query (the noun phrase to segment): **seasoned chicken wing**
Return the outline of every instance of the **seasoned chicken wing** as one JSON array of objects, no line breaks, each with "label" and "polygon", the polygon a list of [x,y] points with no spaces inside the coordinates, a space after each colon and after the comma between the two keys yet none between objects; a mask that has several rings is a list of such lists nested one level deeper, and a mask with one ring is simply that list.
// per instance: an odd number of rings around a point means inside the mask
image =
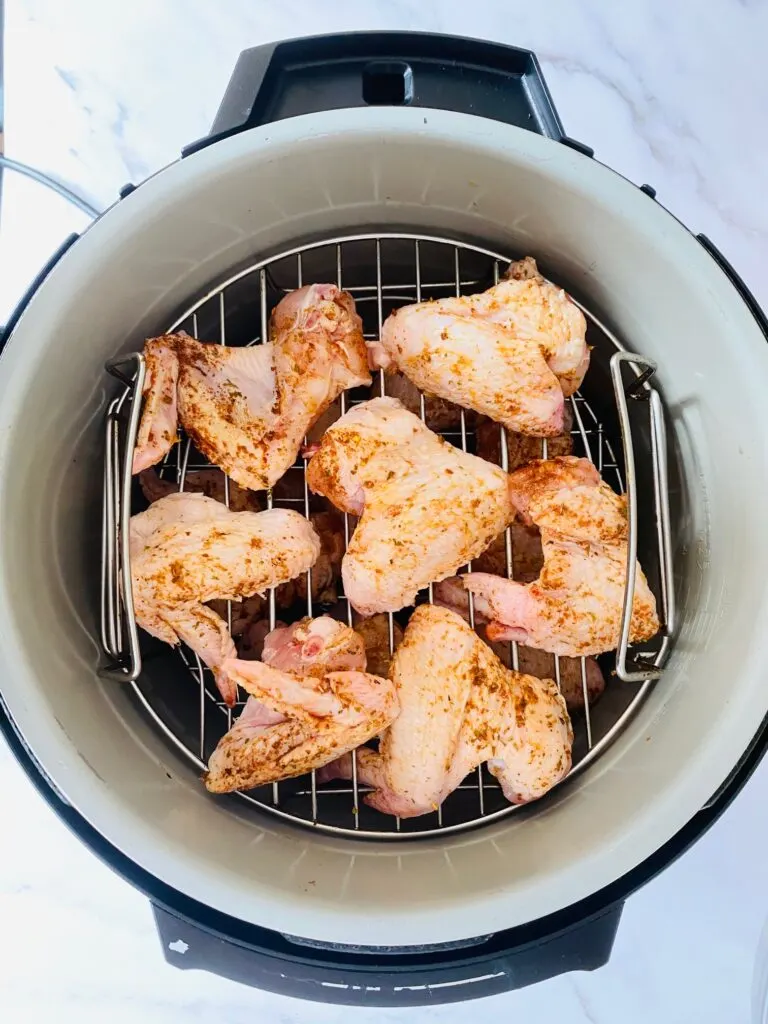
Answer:
[{"label": "seasoned chicken wing", "polygon": [[[626,501],[601,480],[596,468],[586,459],[565,457],[534,462],[510,474],[510,494],[524,521],[535,523],[540,529],[545,564],[537,580],[526,584],[483,573],[473,573],[460,577],[462,584],[475,595],[475,608],[492,621],[487,630],[490,640],[510,639],[555,654],[570,656],[593,655],[615,649],[618,643],[626,578],[627,536]],[[638,564],[630,637],[633,644],[650,639],[659,629],[655,599]]]},{"label": "seasoned chicken wing", "polygon": [[[399,708],[395,687],[390,681],[355,669],[339,670],[332,666],[365,663],[361,642],[355,640],[349,627],[330,620],[301,623],[299,629],[268,638],[265,649],[273,664],[233,660],[225,664],[225,671],[251,695],[242,713],[211,756],[204,782],[209,791],[219,793],[250,788],[303,774],[324,765],[381,732],[395,719]],[[286,661],[299,670],[295,672],[281,671],[274,667],[276,661]]]},{"label": "seasoned chicken wing", "polygon": [[[262,660],[278,668],[312,675],[312,666],[320,665],[326,669],[343,670],[357,668],[366,669],[366,661],[363,643],[358,635],[340,621],[324,616],[313,620],[305,618],[290,627],[278,620],[272,630],[269,625],[269,620],[255,615],[245,621],[233,619],[232,634],[238,637],[237,645],[238,657],[247,660]],[[280,659],[286,656],[283,652],[283,646],[292,651],[297,640],[301,651],[301,660],[287,665],[280,660],[274,660],[277,651]],[[350,661],[338,661],[336,655],[345,650],[350,654]],[[386,672],[380,672],[369,665],[370,672],[375,675],[386,675]],[[345,637],[349,638],[349,642],[345,644]]]},{"label": "seasoned chicken wing", "polygon": [[[240,658],[246,660],[261,660],[272,668],[302,676],[313,676],[321,678],[330,672],[366,670],[366,657],[363,642],[359,635],[348,626],[327,616],[322,616],[316,619],[304,618],[290,627],[280,623],[270,632],[267,620],[261,620],[250,626],[248,638],[252,648],[247,655],[240,654]],[[259,702],[251,695],[246,703],[244,725],[254,721],[254,705]],[[269,724],[275,724],[286,719],[272,711]]]},{"label": "seasoned chicken wing", "polygon": [[144,347],[145,377],[143,392],[144,405],[137,435],[133,459],[133,474],[139,473],[161,461],[177,440],[178,416],[179,360],[177,354],[177,342],[187,335],[167,335],[147,340]]},{"label": "seasoned chicken wing", "polygon": [[344,389],[371,382],[361,324],[351,297],[332,285],[319,284],[301,288],[285,297],[271,314],[270,343],[241,349],[202,343],[181,333],[148,340],[145,345],[146,375],[144,390],[145,403],[134,455],[133,469],[136,474],[159,461],[175,443],[179,421],[201,453],[243,487],[255,490],[271,487],[294,462],[308,429]]},{"label": "seasoned chicken wing", "polygon": [[[527,674],[556,680],[570,713],[582,710],[584,706],[584,680],[590,706],[598,700],[605,687],[605,681],[599,664],[592,658],[585,658],[583,670],[581,658],[560,657],[557,669],[554,655],[531,647],[519,645],[517,649],[517,670]],[[458,576],[444,580],[434,587],[434,601],[438,605],[459,613],[466,622],[470,622],[469,593]],[[506,667],[513,668],[510,645],[509,641],[491,641],[486,634],[489,620],[483,612],[491,611],[481,597],[475,604],[473,616],[476,632],[489,646]]]},{"label": "seasoned chicken wing", "polygon": [[556,436],[563,429],[563,398],[576,392],[589,366],[589,350],[585,340],[586,324],[582,313],[564,291],[542,278],[532,258],[511,264],[501,282],[481,293],[414,304],[395,310],[383,324],[380,342],[371,345],[371,362],[385,367],[391,362],[420,389],[490,417],[513,431],[536,436]]},{"label": "seasoned chicken wing", "polygon": [[480,553],[511,519],[512,513],[506,475],[497,467],[453,447],[431,431],[395,399],[379,398],[357,405],[328,430],[308,465],[308,482],[312,490],[329,498],[338,508],[361,516],[342,562],[343,589],[354,608],[364,615],[397,610],[414,602],[417,592],[429,583],[447,577]]},{"label": "seasoned chicken wing", "polygon": [[[275,602],[277,609],[289,609],[297,603],[306,604],[309,581],[312,600],[323,605],[332,605],[338,600],[337,585],[341,578],[341,563],[344,551],[344,530],[343,519],[334,511],[310,513],[309,520],[320,540],[321,547],[319,556],[311,568],[310,580],[305,572],[275,588]],[[232,633],[235,637],[248,634],[247,646],[252,649],[254,636],[259,636],[259,628],[253,636],[250,630],[262,616],[267,603],[264,599],[254,596],[231,605]],[[226,616],[226,605],[222,602],[208,602],[217,613]],[[240,656],[243,656],[243,648],[239,645]],[[253,492],[241,492],[241,494],[253,494]]]},{"label": "seasoned chicken wing", "polygon": [[569,396],[579,389],[589,365],[589,349],[586,342],[586,322],[582,313],[565,291],[548,281],[539,273],[535,260],[529,256],[511,264],[498,284],[477,295],[440,300],[450,303],[449,308],[455,311],[463,310],[508,328],[519,338],[534,341],[540,347],[550,368],[558,378],[564,395]]},{"label": "seasoned chicken wing", "polygon": [[[474,571],[504,576],[508,574],[508,553],[511,557],[511,576],[520,582],[529,582],[538,576],[543,566],[543,555],[539,530],[532,524],[514,520],[509,527],[510,536],[509,545],[504,534],[499,535],[473,563]],[[506,431],[507,468],[510,472],[532,461],[542,459],[544,439]],[[476,454],[494,463],[501,464],[501,427],[489,419],[483,419],[476,425]],[[573,444],[570,429],[573,417],[567,406],[563,434],[546,439],[547,458],[572,454]]]},{"label": "seasoned chicken wing", "polygon": [[394,364],[420,389],[487,416],[511,429],[543,437],[560,433],[563,425],[564,397],[559,381],[547,364],[539,346],[530,340],[518,338],[509,329],[483,318],[469,315],[469,311],[454,311],[449,305],[460,300],[439,300],[399,308],[393,311],[382,326],[381,343]]},{"label": "seasoned chicken wing", "polygon": [[[311,571],[311,592],[313,600],[325,604],[332,604],[337,600],[336,585],[341,576],[341,565],[345,540],[343,519],[333,508],[326,511],[310,512],[309,519],[321,540],[321,551]],[[224,474],[220,470],[213,468],[187,472],[184,481],[185,492],[201,493],[224,504],[227,494]],[[139,473],[139,481],[144,495],[150,503],[179,491],[179,485],[173,480],[159,477],[154,468]],[[278,608],[288,608],[297,601],[306,601],[308,588],[307,575],[300,576],[281,585],[276,590],[276,603]],[[228,486],[229,507],[231,511],[260,511],[262,507],[257,493],[240,487],[231,479]],[[235,637],[243,632],[245,625],[259,618],[263,603],[252,597],[247,599],[248,607],[232,607],[233,624],[232,632]],[[227,614],[214,603],[214,610],[221,614]],[[237,629],[234,623],[242,624],[243,628]]]},{"label": "seasoned chicken wing", "polygon": [[[507,799],[516,804],[538,799],[570,771],[573,734],[565,704],[553,682],[509,671],[460,617],[449,610],[423,604],[413,614],[392,663],[391,676],[396,685],[402,711],[382,737],[378,753],[364,747],[357,751],[357,779],[375,790],[365,801],[382,812],[407,817],[433,812],[473,768],[485,762],[499,781]],[[351,776],[350,755],[328,765],[320,774],[320,780]]]},{"label": "seasoned chicken wing", "polygon": [[[312,599],[323,605],[333,605],[337,600],[336,586],[341,577],[341,562],[344,550],[343,524],[335,511],[331,512],[310,513],[309,520],[320,540],[321,548],[320,553],[310,572]],[[269,627],[264,616],[267,606],[267,599],[257,595],[231,603],[231,632],[236,641],[238,656],[247,659],[260,658],[262,645]],[[306,572],[274,588],[276,609],[284,610],[290,608],[298,602],[305,603],[307,598],[308,580]],[[211,601],[207,605],[223,618],[228,616],[226,601]]]},{"label": "seasoned chicken wing", "polygon": [[262,512],[232,512],[220,503],[201,494],[179,493],[167,495],[130,519],[131,572],[136,621],[146,631],[172,645],[184,641],[214,672],[220,690],[227,704],[235,704],[236,686],[222,665],[235,657],[235,647],[224,620],[205,604],[216,599],[236,599],[258,594],[307,570],[319,555],[320,541],[311,525],[301,514],[280,508]]}]

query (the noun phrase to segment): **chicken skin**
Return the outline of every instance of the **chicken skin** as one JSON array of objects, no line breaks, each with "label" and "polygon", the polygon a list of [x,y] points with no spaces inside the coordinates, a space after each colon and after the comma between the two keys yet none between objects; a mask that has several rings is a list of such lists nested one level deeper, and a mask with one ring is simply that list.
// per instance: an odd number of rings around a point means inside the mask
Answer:
[{"label": "chicken skin", "polygon": [[[517,671],[543,678],[552,678],[557,680],[570,714],[584,709],[584,682],[586,681],[587,698],[590,706],[598,700],[605,688],[605,680],[599,664],[592,658],[585,658],[583,668],[581,659],[565,657],[560,657],[556,668],[554,655],[531,647],[520,645],[517,650]],[[458,576],[440,582],[434,589],[434,601],[438,606],[450,609],[461,615],[465,622],[470,622],[469,605],[469,594]],[[485,605],[481,598],[474,608],[474,625],[478,634],[489,646],[507,668],[513,668],[509,642],[489,640],[487,633],[488,620],[481,610]]]},{"label": "chicken skin", "polygon": [[[265,662],[227,661],[225,669],[250,695],[242,714],[217,746],[210,759],[204,780],[207,790],[218,793],[247,789],[307,773],[324,765],[381,732],[393,721],[399,709],[395,686],[388,680],[366,673],[362,642],[349,627],[325,617],[273,632],[265,641]],[[281,671],[276,664],[288,664],[292,671]]]},{"label": "chicken skin", "polygon": [[150,634],[174,646],[183,641],[214,671],[216,682],[226,703],[232,706],[236,698],[236,684],[223,665],[235,657],[234,644],[225,621],[205,604],[216,599],[236,599],[261,593],[308,570],[318,557],[321,543],[310,523],[295,511],[278,509],[261,512],[232,512],[218,502],[201,494],[179,493],[167,495],[130,519],[131,572],[136,622]]},{"label": "chicken skin", "polygon": [[381,343],[392,362],[420,389],[490,417],[510,429],[539,436],[560,434],[563,426],[564,398],[558,379],[550,369],[538,345],[526,339],[519,339],[507,328],[482,318],[443,308],[443,302],[450,303],[459,300],[439,300],[399,308],[393,311],[382,326]]},{"label": "chicken skin", "polygon": [[240,349],[202,343],[180,333],[147,340],[145,347],[146,372],[143,413],[134,454],[133,470],[136,474],[161,460],[176,441],[179,421],[199,451],[242,487],[257,490],[271,487],[295,461],[307,430],[345,389],[371,383],[361,322],[350,296],[332,285],[314,284],[290,293],[275,307],[270,324],[270,343]]},{"label": "chicken skin", "polygon": [[[382,737],[378,753],[366,747],[357,751],[357,779],[375,790],[365,798],[368,804],[384,813],[410,817],[433,812],[472,770],[486,761],[510,803],[522,803],[540,798],[567,774],[571,765],[572,728],[565,704],[553,682],[509,671],[460,616],[446,609],[423,604],[414,612],[392,662],[391,677],[397,688],[401,712]],[[351,755],[330,764],[320,774],[320,780],[351,776]]]},{"label": "chicken skin", "polygon": [[563,431],[564,399],[579,388],[589,364],[589,351],[585,340],[586,324],[582,313],[563,291],[545,280],[539,273],[533,258],[511,264],[503,280],[483,293],[422,302],[395,310],[383,324],[380,341],[371,347],[371,362],[385,367],[392,363],[421,390],[485,415],[515,432],[542,437],[556,436]]},{"label": "chicken skin", "polygon": [[310,489],[329,498],[339,509],[361,516],[342,562],[343,589],[353,607],[362,615],[398,610],[413,603],[420,588],[451,575],[481,552],[505,527],[513,516],[506,476],[499,468],[453,447],[435,434],[393,398],[376,398],[356,406],[328,430],[308,465],[307,476]]},{"label": "chicken skin", "polygon": [[451,304],[449,308],[457,312],[461,310],[499,324],[513,332],[517,338],[534,341],[540,348],[549,367],[559,380],[562,391],[566,397],[575,393],[581,385],[589,365],[589,349],[586,343],[586,321],[581,311],[563,290],[545,279],[540,273],[533,258],[528,257],[511,264],[498,284],[477,295],[440,300]]},{"label": "chicken skin", "polygon": [[[538,579],[527,584],[484,573],[472,573],[459,577],[464,587],[475,595],[475,610],[492,621],[486,630],[490,640],[513,640],[550,653],[574,657],[597,654],[615,649],[618,643],[626,579],[627,536],[626,499],[617,495],[600,477],[596,468],[586,459],[563,457],[532,462],[509,475],[511,497],[524,521],[540,527],[544,564]],[[629,642],[635,643],[649,640],[659,629],[655,599],[638,564]]]}]

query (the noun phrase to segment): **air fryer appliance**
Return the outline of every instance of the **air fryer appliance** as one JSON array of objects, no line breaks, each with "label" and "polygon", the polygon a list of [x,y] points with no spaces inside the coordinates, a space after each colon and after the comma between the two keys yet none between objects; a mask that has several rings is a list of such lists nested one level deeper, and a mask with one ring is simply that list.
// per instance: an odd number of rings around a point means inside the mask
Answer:
[{"label": "air fryer appliance", "polygon": [[[85,843],[152,900],[165,957],[178,967],[207,969],[264,988],[314,1000],[360,1004],[413,1004],[474,998],[607,962],[625,898],[696,840],[731,801],[764,752],[768,709],[766,620],[768,560],[760,482],[768,477],[764,398],[768,377],[765,318],[743,283],[708,239],[692,234],[660,205],[651,186],[638,187],[596,161],[590,148],[565,136],[533,53],[475,40],[423,34],[365,33],[299,39],[242,53],[210,135],[188,147],[179,160],[122,196],[43,270],[5,329],[0,374],[0,685],[3,732],[40,793]],[[200,663],[137,634],[124,581],[124,524],[139,499],[126,470],[138,419],[143,338],[174,328],[229,345],[262,341],[268,312],[287,288],[329,279],[352,291],[370,337],[391,309],[405,302],[485,288],[511,258],[533,254],[547,276],[566,287],[586,312],[594,364],[572,406],[575,452],[593,459],[607,480],[628,493],[632,538],[660,605],[665,624],[655,646],[638,654],[624,642],[603,668],[615,672],[601,701],[575,718],[575,770],[545,798],[523,809],[507,806],[489,776],[477,772],[433,815],[401,823],[366,808],[357,783],[324,788],[310,777],[227,798],[211,798],[200,784],[200,769],[230,721]],[[163,470],[180,480],[198,456],[182,441]],[[453,443],[471,448],[472,431],[464,419]]]}]

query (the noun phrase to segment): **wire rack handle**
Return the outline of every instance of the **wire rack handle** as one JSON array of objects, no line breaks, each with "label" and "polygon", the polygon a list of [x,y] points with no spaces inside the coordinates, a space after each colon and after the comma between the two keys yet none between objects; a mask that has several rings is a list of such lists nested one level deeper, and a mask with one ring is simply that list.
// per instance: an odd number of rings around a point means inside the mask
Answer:
[{"label": "wire rack handle", "polygon": [[[101,629],[103,647],[110,660],[100,671],[103,676],[126,682],[134,682],[142,672],[142,665],[133,599],[130,551],[130,535],[132,463],[138,428],[146,370],[145,358],[140,352],[110,360],[106,365],[107,372],[127,386],[122,395],[110,404],[106,418],[105,461],[102,551]],[[126,402],[129,408],[124,442],[121,447],[120,436]]]},{"label": "wire rack handle", "polygon": [[[625,465],[628,523],[626,580],[619,641],[616,659],[616,675],[625,682],[635,683],[659,679],[675,624],[674,587],[671,542],[666,433],[663,406],[659,393],[647,384],[658,367],[654,361],[638,354],[621,351],[611,356],[610,367],[619,418]],[[663,643],[652,661],[641,653],[634,656],[632,668],[628,666],[629,655],[628,651],[636,584],[637,554],[637,482],[633,440],[627,399],[649,401],[654,492],[661,589]],[[625,363],[635,369],[636,377],[625,385],[622,371]]]}]

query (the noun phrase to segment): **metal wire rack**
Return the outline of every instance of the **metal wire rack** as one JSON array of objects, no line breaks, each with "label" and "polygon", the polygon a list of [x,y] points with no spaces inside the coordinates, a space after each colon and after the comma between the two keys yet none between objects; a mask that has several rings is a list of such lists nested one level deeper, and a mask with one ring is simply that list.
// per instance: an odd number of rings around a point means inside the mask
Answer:
[{"label": "metal wire rack", "polygon": [[[571,398],[573,453],[590,458],[610,485],[622,493],[626,479],[629,506],[628,583],[615,674],[598,704],[591,708],[585,658],[580,663],[583,711],[572,716],[575,731],[573,776],[584,769],[624,730],[660,672],[675,628],[663,410],[658,392],[647,384],[655,366],[640,356],[625,352],[617,338],[583,305],[593,357],[587,381],[589,396],[579,392]],[[498,281],[510,258],[473,245],[442,238],[411,234],[367,234],[336,238],[297,248],[251,265],[214,286],[165,329],[229,345],[258,344],[267,339],[269,311],[287,291],[313,281],[333,281],[354,296],[367,338],[377,338],[382,322],[392,309],[405,303],[479,291]],[[138,507],[130,473],[144,374],[143,358],[137,354],[112,361],[106,368],[125,385],[107,409],[102,598],[102,645],[111,662],[106,673],[129,682],[140,704],[173,745],[202,770],[220,737],[232,724],[233,712],[222,702],[211,673],[193,653],[181,647],[191,686],[162,693],[144,679],[129,581],[128,518]],[[315,774],[236,795],[261,810],[323,831],[378,838],[403,838],[458,831],[514,813],[491,775],[479,768],[435,813],[404,822],[366,808],[355,770],[351,782],[318,786]],[[654,565],[662,628],[656,650],[630,656],[628,641],[639,530],[638,507],[647,490],[653,496],[647,515],[654,527],[641,555],[652,585]],[[183,435],[160,470],[182,490],[189,471],[211,468]],[[650,452],[650,479],[637,481],[632,436],[637,429],[627,399],[643,399],[648,413],[638,431]],[[288,473],[301,475],[298,493],[276,488],[266,494],[266,506],[298,507],[309,517],[312,503],[301,460]],[[466,452],[475,450],[474,420],[462,410],[443,436]],[[372,388],[342,394],[337,406],[339,416],[352,404],[386,392],[387,380],[383,370]],[[514,540],[508,529],[504,541],[507,576],[513,576]],[[508,447],[505,429],[499,426],[499,465],[508,470]],[[310,569],[306,603],[293,617],[320,613],[313,605]],[[277,613],[274,589],[268,595],[267,612],[270,629],[275,627]],[[394,647],[396,617],[388,614],[390,654]],[[340,595],[346,622],[355,624],[352,606]],[[510,644],[509,664],[519,667],[518,645]],[[553,678],[561,684],[561,661],[552,657]],[[347,543],[354,527],[345,513],[344,532]],[[419,396],[421,418],[427,420],[427,398]],[[540,457],[548,457],[548,442],[542,439]],[[229,481],[224,478],[224,497],[229,505]],[[469,616],[474,625],[474,610],[470,595]],[[649,560],[645,556],[649,546],[657,549]],[[433,599],[431,585],[424,599]]]}]

